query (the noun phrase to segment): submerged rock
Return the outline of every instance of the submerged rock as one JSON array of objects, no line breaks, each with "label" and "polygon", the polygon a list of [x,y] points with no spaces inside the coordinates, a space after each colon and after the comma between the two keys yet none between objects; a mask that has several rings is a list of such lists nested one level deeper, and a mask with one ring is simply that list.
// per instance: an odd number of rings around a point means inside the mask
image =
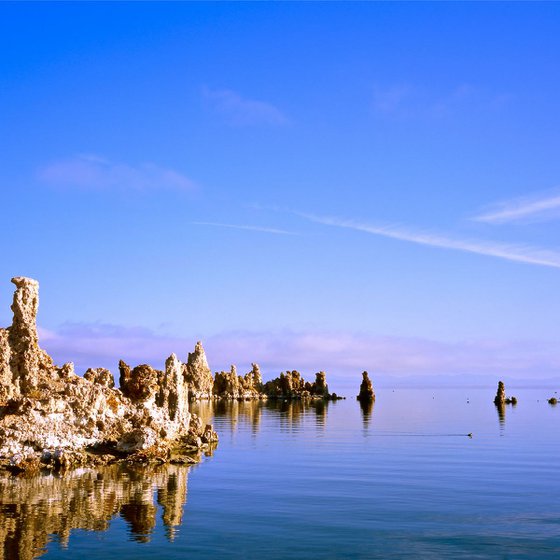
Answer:
[{"label": "submerged rock", "polygon": [[363,378],[360,386],[359,395],[355,398],[362,402],[371,402],[375,400],[375,394],[373,386],[367,371],[364,371],[362,374]]},{"label": "submerged rock", "polygon": [[556,405],[558,402],[558,401],[556,397],[552,397],[548,399],[548,403],[552,405]]},{"label": "submerged rock", "polygon": [[133,368],[120,361],[120,389],[114,388],[113,374],[104,368],[88,369],[82,378],[75,374],[73,364],[68,363],[59,368],[39,346],[36,324],[38,305],[38,281],[20,277],[12,280],[16,287],[13,304],[14,318],[11,326],[0,330],[0,464],[19,469],[39,464],[52,468],[64,468],[98,461],[100,450],[113,459],[124,454],[142,461],[156,459],[160,461],[169,459],[172,451],[185,445],[189,450],[207,448],[218,439],[211,426],[203,426],[189,410],[187,382],[184,373],[184,365],[173,354],[167,359],[164,372],[145,364]]}]

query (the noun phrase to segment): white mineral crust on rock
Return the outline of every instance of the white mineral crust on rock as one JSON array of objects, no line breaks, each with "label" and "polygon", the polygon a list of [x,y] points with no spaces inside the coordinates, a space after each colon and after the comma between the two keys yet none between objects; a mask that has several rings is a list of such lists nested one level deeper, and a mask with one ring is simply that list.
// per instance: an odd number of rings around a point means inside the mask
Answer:
[{"label": "white mineral crust on rock", "polygon": [[[12,307],[14,315],[12,325],[5,329],[0,329],[0,459],[14,463],[48,457],[59,463],[76,463],[85,460],[85,449],[106,449],[130,453],[155,448],[159,458],[166,459],[173,445],[180,444],[188,447],[205,446],[218,439],[214,431],[206,430],[189,411],[188,397],[189,393],[184,364],[173,354],[166,361],[165,371],[158,371],[145,364],[132,369],[121,361],[121,388],[116,390],[112,373],[104,368],[90,369],[81,377],[75,374],[72,362],[57,367],[47,353],[39,347],[36,320],[39,302],[38,281],[17,276],[11,280],[16,286]],[[203,363],[207,363],[202,349]]]}]

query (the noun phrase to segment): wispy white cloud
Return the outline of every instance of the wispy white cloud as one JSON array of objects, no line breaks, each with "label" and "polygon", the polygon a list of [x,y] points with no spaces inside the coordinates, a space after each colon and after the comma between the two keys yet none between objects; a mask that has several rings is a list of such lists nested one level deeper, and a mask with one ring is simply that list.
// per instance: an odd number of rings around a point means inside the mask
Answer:
[{"label": "wispy white cloud", "polygon": [[188,191],[194,189],[194,183],[184,175],[172,169],[161,167],[153,163],[145,163],[135,166],[123,163],[117,163],[96,155],[80,155],[76,157],[50,163],[39,170],[38,178],[45,183],[58,187],[98,190],[107,189],[121,189],[144,190],[169,189]]},{"label": "wispy white cloud", "polygon": [[373,89],[372,100],[373,109],[376,113],[399,118],[442,118],[467,109],[494,109],[502,106],[512,97],[506,94],[499,94],[486,91],[471,84],[463,83],[445,91],[435,92],[424,87],[410,84],[375,85]]},{"label": "wispy white cloud", "polygon": [[227,228],[260,232],[276,234],[285,235],[298,235],[297,233],[286,230],[274,228],[249,225],[227,224],[223,223],[209,222],[191,222],[195,225],[211,226],[216,227]]},{"label": "wispy white cloud", "polygon": [[267,102],[246,98],[234,91],[225,89],[221,90],[212,90],[204,87],[203,92],[204,98],[209,101],[215,110],[224,115],[230,124],[242,126],[249,125],[270,125],[281,126],[289,123],[289,119],[282,111],[272,104]]},{"label": "wispy white cloud", "polygon": [[318,216],[310,214],[299,213],[297,214],[311,221],[325,225],[356,230],[371,234],[424,245],[484,255],[529,264],[560,268],[560,253],[523,244],[507,244],[481,240],[463,239],[454,238],[426,231],[416,231],[399,226],[387,225],[375,225],[334,217]]},{"label": "wispy white cloud", "polygon": [[[238,331],[223,332],[202,338],[212,371],[229,369],[230,364],[237,364],[239,373],[249,372],[252,361],[260,364],[265,380],[275,377],[282,371],[296,369],[308,377],[321,370],[326,371],[333,390],[337,390],[337,385],[358,385],[361,371],[369,370],[376,381],[385,376],[437,376],[445,380],[450,374],[463,375],[463,384],[473,375],[490,375],[489,382],[494,384],[496,376],[506,374],[513,378],[531,379],[536,371],[542,376],[557,375],[560,370],[560,357],[559,346],[545,341],[527,341],[467,340],[453,343],[412,337],[384,336],[346,332],[309,331],[305,332],[285,330],[272,332]],[[67,361],[75,361],[77,372],[82,373],[89,367],[107,367],[116,374],[119,358],[130,364],[148,363],[158,368],[162,367],[167,356],[174,352],[184,361],[195,346],[195,338],[163,336],[145,328],[130,328],[105,324],[69,324],[55,331],[40,330],[40,344],[61,364]]]},{"label": "wispy white cloud", "polygon": [[373,89],[373,108],[378,112],[388,114],[394,113],[402,108],[410,98],[412,95],[412,87],[405,85],[394,85],[386,87],[382,87],[377,85]]},{"label": "wispy white cloud", "polygon": [[528,197],[523,197],[514,199],[500,203],[473,218],[476,221],[494,224],[500,224],[516,222],[519,223],[528,223],[556,219],[560,217],[560,193],[559,189],[555,189],[544,194]]}]

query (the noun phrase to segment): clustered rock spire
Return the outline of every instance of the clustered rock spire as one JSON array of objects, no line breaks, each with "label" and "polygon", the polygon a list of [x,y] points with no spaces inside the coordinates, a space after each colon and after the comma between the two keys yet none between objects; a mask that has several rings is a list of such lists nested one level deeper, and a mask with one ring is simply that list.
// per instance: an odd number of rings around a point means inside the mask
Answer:
[{"label": "clustered rock spire", "polygon": [[190,395],[192,399],[198,399],[211,398],[213,393],[213,378],[202,343],[198,341],[193,352],[188,354],[187,362],[184,366],[184,370],[185,378],[189,386]]},{"label": "clustered rock spire", "polygon": [[39,347],[36,320],[39,302],[38,281],[17,276],[11,280],[16,286],[12,307],[14,315],[12,325],[0,331],[0,464],[7,461],[15,467],[22,465],[59,467],[100,461],[99,449],[108,450],[107,460],[116,453],[133,454],[139,461],[154,457],[165,461],[171,459],[174,448],[191,452],[207,448],[218,439],[211,426],[203,426],[201,420],[189,412],[188,385],[184,372],[186,367],[173,353],[167,360],[163,372],[144,364],[131,369],[125,362],[120,363],[120,389],[115,388],[112,373],[103,368],[88,369],[82,378],[75,374],[72,362],[57,368],[48,354]]}]

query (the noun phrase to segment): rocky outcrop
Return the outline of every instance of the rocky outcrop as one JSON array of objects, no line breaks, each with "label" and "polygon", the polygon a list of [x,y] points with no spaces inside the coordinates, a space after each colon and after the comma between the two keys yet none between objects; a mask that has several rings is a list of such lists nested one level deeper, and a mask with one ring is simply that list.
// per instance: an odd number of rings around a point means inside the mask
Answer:
[{"label": "rocky outcrop", "polygon": [[262,389],[263,385],[262,378],[259,365],[253,362],[251,371],[246,374],[243,379],[243,385],[245,391],[250,393],[256,395],[257,397],[262,396]]},{"label": "rocky outcrop", "polygon": [[184,373],[185,366],[173,354],[167,359],[164,372],[143,364],[133,368],[120,361],[120,389],[115,388],[112,373],[102,368],[86,370],[84,377],[77,376],[71,363],[58,368],[39,346],[36,324],[38,305],[38,283],[34,280],[19,277],[12,280],[16,286],[12,308],[14,315],[13,324],[0,332],[0,463],[17,470],[43,466],[57,468],[98,462],[101,454],[108,460],[119,458],[144,461],[152,459],[167,461],[175,450],[182,449],[189,454],[214,444],[217,437],[211,426],[206,426],[189,411],[187,382]]},{"label": "rocky outcrop", "polygon": [[189,390],[190,398],[195,400],[212,398],[213,394],[213,386],[214,382],[211,370],[210,370],[204,349],[201,342],[197,341],[194,352],[188,354],[187,362],[184,366],[184,372],[185,378],[189,386]]},{"label": "rocky outcrop", "polygon": [[330,396],[328,386],[326,380],[326,373],[322,371],[317,373],[316,374],[316,379],[314,384],[313,384],[311,389],[313,396],[324,398],[328,399]]},{"label": "rocky outcrop", "polygon": [[306,382],[298,371],[294,370],[281,373],[280,376],[263,384],[262,377],[258,364],[253,363],[251,371],[243,376],[238,375],[236,367],[232,365],[230,371],[216,372],[213,387],[214,397],[218,399],[237,400],[266,399],[317,399],[334,400],[340,398],[334,393],[330,395],[325,372],[317,372],[315,382]]},{"label": "rocky outcrop", "polygon": [[260,399],[266,397],[262,392],[262,378],[258,364],[252,364],[252,370],[243,376],[238,375],[236,368],[233,364],[229,372],[216,372],[214,379],[213,389],[213,393],[216,398],[232,400],[233,399],[241,400]]},{"label": "rocky outcrop", "polygon": [[12,325],[0,331],[0,378],[2,382],[0,397],[9,398],[36,388],[43,374],[54,367],[52,361],[48,355],[39,348],[36,321],[39,299],[38,290],[39,286],[37,281],[22,277],[13,277],[12,281],[16,286],[12,305],[13,317]]},{"label": "rocky outcrop", "polygon": [[501,381],[499,381],[496,395],[494,399],[494,404],[497,406],[502,406],[506,404],[513,404],[513,405],[517,404],[517,399],[515,396],[509,397],[506,396],[505,387],[504,383]]},{"label": "rocky outcrop", "polygon": [[213,390],[213,394],[218,397],[236,399],[240,397],[240,380],[236,372],[236,368],[233,364],[229,372],[224,371],[216,372],[214,379]]},{"label": "rocky outcrop", "polygon": [[282,399],[322,399],[331,400],[339,398],[335,393],[329,395],[325,372],[320,372],[316,374],[315,382],[306,382],[297,370],[282,372],[280,376],[264,384],[262,391],[269,399],[281,398]]},{"label": "rocky outcrop", "polygon": [[375,394],[373,386],[367,371],[364,371],[362,374],[363,378],[360,387],[359,393],[356,399],[362,402],[371,402],[375,401]]},{"label": "rocky outcrop", "polygon": [[83,377],[89,381],[100,385],[109,388],[113,388],[115,384],[113,374],[108,370],[104,368],[98,368],[94,369],[90,368],[84,373]]}]

